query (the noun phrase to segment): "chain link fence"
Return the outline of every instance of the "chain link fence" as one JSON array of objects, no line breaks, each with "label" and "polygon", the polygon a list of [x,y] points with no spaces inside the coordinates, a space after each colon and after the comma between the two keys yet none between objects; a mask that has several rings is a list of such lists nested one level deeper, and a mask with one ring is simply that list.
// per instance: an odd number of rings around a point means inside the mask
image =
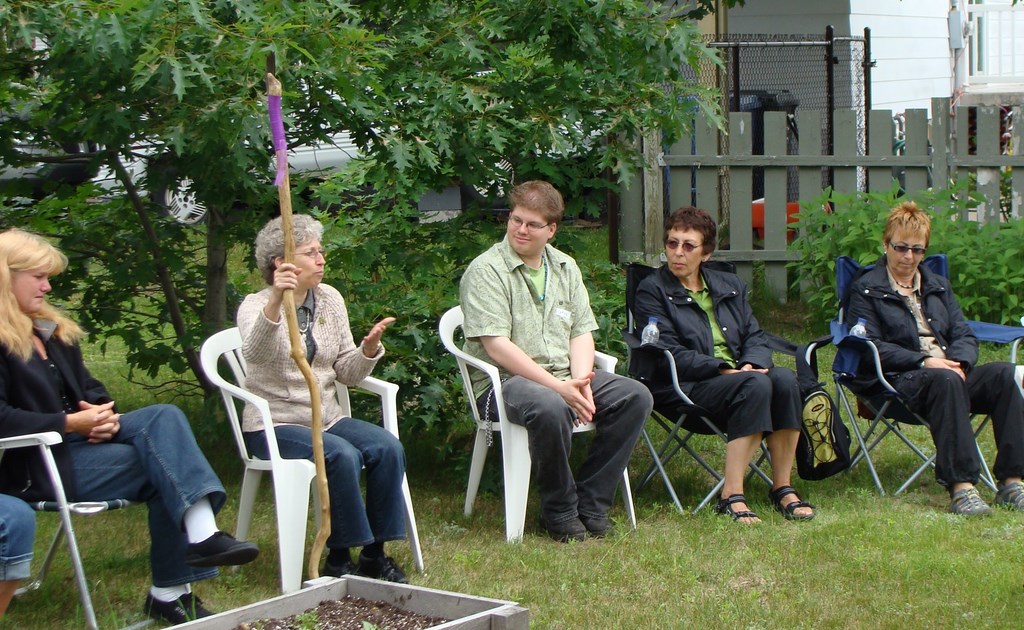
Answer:
[{"label": "chain link fence", "polygon": [[[708,66],[693,74],[693,80],[721,88],[723,111],[751,113],[753,130],[753,154],[764,154],[764,112],[782,111],[792,118],[787,142],[789,155],[796,153],[799,145],[796,122],[801,116],[819,115],[822,131],[822,152],[832,154],[833,112],[839,109],[856,109],[858,153],[863,154],[865,146],[866,113],[870,106],[870,30],[862,37],[835,37],[830,28],[822,35],[732,34],[718,37],[706,36],[707,45],[718,51],[723,62],[722,67]],[[763,197],[763,172],[754,172],[754,198]],[[789,176],[788,201],[797,201],[795,170]],[[729,208],[727,181],[720,188],[720,208]],[[831,172],[823,167],[822,187],[831,185]],[[720,152],[728,152],[728,138],[724,137]]]}]

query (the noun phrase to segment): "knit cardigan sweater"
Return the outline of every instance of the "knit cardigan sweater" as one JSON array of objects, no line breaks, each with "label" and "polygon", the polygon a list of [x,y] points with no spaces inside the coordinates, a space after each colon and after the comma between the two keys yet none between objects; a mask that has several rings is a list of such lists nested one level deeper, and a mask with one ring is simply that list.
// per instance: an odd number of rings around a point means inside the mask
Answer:
[{"label": "knit cardigan sweater", "polygon": [[[262,311],[272,295],[269,287],[259,292],[248,295],[240,306],[236,318],[243,339],[242,354],[247,363],[246,389],[268,401],[274,424],[311,425],[311,399],[309,389],[299,369],[291,357],[287,326],[283,312],[276,323],[266,318]],[[337,391],[336,380],[346,385],[355,385],[368,376],[385,351],[381,344],[375,357],[367,359],[360,346],[355,345],[349,324],[345,303],[339,292],[331,286],[322,284],[314,288],[315,308],[312,334],[318,348],[310,366],[319,384],[322,414],[325,430],[342,418],[342,411],[336,396]],[[243,414],[243,431],[263,431],[262,419],[255,407],[247,404]]]}]

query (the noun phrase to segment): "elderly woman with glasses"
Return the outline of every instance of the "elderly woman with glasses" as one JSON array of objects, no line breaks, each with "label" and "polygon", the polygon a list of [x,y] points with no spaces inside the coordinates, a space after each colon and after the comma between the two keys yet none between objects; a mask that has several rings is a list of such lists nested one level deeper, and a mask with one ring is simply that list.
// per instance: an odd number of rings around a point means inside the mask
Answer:
[{"label": "elderly woman with glasses", "polygon": [[678,417],[686,408],[676,393],[661,348],[671,350],[682,389],[693,402],[709,412],[709,416],[727,436],[724,484],[715,511],[745,525],[761,521],[745,500],[743,484],[745,471],[764,435],[771,455],[773,486],[768,495],[774,507],[789,520],[809,520],[815,516],[814,506],[802,500],[790,483],[801,422],[801,400],[795,374],[790,370],[773,366],[772,352],[747,300],[747,287],[737,275],[704,267],[716,247],[717,226],[705,210],[683,206],[666,219],[664,239],[667,263],[641,283],[636,294],[635,315],[640,323],[656,316],[660,335],[658,350],[633,352],[631,371],[649,386],[655,400],[655,409],[668,417]]},{"label": "elderly woman with glasses", "polygon": [[[246,296],[238,311],[237,321],[243,340],[242,353],[248,365],[246,388],[268,401],[282,457],[312,459],[310,392],[300,371],[290,355],[290,345],[283,307],[284,291],[293,290],[298,322],[307,358],[321,390],[324,424],[323,440],[330,498],[331,532],[327,542],[328,554],[321,575],[338,577],[352,574],[406,584],[407,578],[395,561],[384,553],[384,542],[405,538],[405,511],[402,488],[406,462],[403,448],[398,439],[379,425],[343,416],[336,398],[336,381],[354,385],[369,375],[384,353],[380,340],[385,328],[395,320],[390,316],[374,325],[358,346],[353,340],[344,299],[335,288],[322,283],[326,261],[321,243],[323,226],[310,216],[294,216],[293,238],[296,252],[293,264],[284,261],[285,239],[280,217],[272,220],[257,235],[255,250],[256,263],[268,286],[260,292]],[[258,411],[248,405],[243,413],[244,438],[254,456],[270,458]],[[361,469],[366,468],[366,500],[364,505],[360,483]],[[357,563],[351,558],[350,548],[363,547]]]},{"label": "elderly woman with glasses", "polygon": [[[852,284],[846,318],[848,325],[864,319],[868,338],[877,346],[883,372],[911,411],[925,419],[936,446],[935,470],[937,481],[950,492],[950,513],[972,516],[992,513],[975,488],[980,472],[980,461],[970,420],[971,413],[991,414],[998,452],[993,473],[1000,482],[995,503],[1017,510],[1024,510],[1024,400],[1014,380],[1015,365],[1001,362],[978,365],[978,342],[965,320],[948,279],[931,272],[921,264],[930,239],[930,218],[912,202],[903,202],[890,212],[882,238],[884,254],[879,263]],[[871,363],[863,360],[853,389],[868,395],[878,390],[877,380]]]}]

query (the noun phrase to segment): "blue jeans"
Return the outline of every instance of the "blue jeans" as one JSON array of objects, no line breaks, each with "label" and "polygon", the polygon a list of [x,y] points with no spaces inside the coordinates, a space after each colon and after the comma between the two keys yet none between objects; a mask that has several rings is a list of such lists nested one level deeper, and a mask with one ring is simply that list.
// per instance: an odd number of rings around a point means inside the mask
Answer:
[{"label": "blue jeans", "polygon": [[0,495],[0,581],[19,580],[29,577],[35,531],[35,513],[23,500],[6,495]]},{"label": "blue jeans", "polygon": [[[75,473],[75,486],[68,500],[105,500],[121,498],[147,503],[150,540],[150,561],[153,583],[157,587],[177,586],[217,575],[217,568],[194,568],[183,563],[188,542],[182,526],[184,512],[202,498],[207,496],[214,511],[219,511],[226,499],[225,490],[199,448],[184,414],[175,406],[162,404],[147,407],[123,414],[120,419],[120,430],[109,443],[90,444],[80,434],[68,434],[66,438]],[[116,544],[116,536],[110,540]]]},{"label": "blue jeans", "polygon": [[502,393],[510,422],[525,426],[528,433],[531,458],[537,473],[536,477],[540,495],[542,516],[549,523],[561,523],[581,515],[592,518],[607,516],[617,486],[627,465],[636,442],[652,409],[653,401],[650,392],[638,381],[598,370],[592,382],[592,392],[597,411],[594,416],[595,436],[584,461],[575,477],[569,465],[573,424],[573,411],[556,391],[520,376],[512,376],[502,385]]},{"label": "blue jeans", "polygon": [[[357,419],[343,418],[323,433],[324,453],[330,500],[331,532],[326,544],[329,549],[343,549],[405,538],[405,510],[402,484],[406,467],[404,450],[399,440],[382,427]],[[281,456],[290,459],[312,459],[311,428],[299,425],[277,425],[275,432]],[[244,437],[250,452],[256,457],[270,459],[263,431],[247,432]],[[366,502],[364,506],[360,484],[361,470],[366,467]]]}]

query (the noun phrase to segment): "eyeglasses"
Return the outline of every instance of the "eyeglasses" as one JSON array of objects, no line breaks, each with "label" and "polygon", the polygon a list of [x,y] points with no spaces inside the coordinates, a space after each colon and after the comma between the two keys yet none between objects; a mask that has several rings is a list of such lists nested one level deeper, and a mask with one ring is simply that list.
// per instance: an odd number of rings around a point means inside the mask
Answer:
[{"label": "eyeglasses", "polygon": [[910,251],[916,256],[921,256],[926,252],[926,248],[922,246],[911,246],[904,244],[899,244],[889,243],[889,245],[897,254],[903,255]]},{"label": "eyeglasses", "polygon": [[326,259],[326,250],[322,249],[312,249],[307,251],[301,252],[296,252],[296,255],[299,255],[307,257],[315,261],[319,257]]},{"label": "eyeglasses", "polygon": [[536,232],[545,228],[551,225],[551,222],[543,224],[535,222],[525,222],[519,217],[515,215],[510,215],[508,219],[508,223],[513,226],[514,229],[517,229],[524,225],[525,225],[528,231],[532,232]]},{"label": "eyeglasses", "polygon": [[665,242],[665,247],[670,250],[675,250],[682,246],[683,251],[688,254],[703,246],[701,244],[697,244],[687,241],[680,241],[672,239]]}]

